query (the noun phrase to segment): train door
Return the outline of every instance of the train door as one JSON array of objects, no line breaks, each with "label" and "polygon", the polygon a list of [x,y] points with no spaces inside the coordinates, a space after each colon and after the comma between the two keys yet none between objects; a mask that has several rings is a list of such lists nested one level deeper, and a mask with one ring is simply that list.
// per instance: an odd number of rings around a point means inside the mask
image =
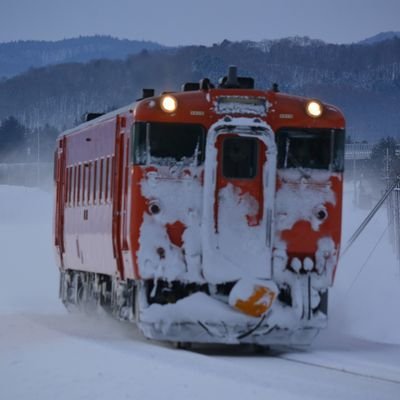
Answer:
[{"label": "train door", "polygon": [[55,211],[54,234],[54,242],[59,259],[59,267],[63,268],[63,256],[65,251],[64,240],[64,218],[65,196],[66,195],[65,188],[66,153],[66,138],[62,137],[58,142],[54,157],[54,179],[56,188],[55,201]]},{"label": "train door", "polygon": [[114,252],[116,257],[118,270],[121,279],[133,278],[133,267],[128,234],[129,230],[128,224],[129,218],[128,214],[129,190],[129,173],[130,157],[129,153],[130,145],[130,138],[126,131],[127,120],[124,116],[117,116],[116,133],[115,154],[113,168],[113,240]]},{"label": "train door", "polygon": [[235,126],[232,119],[232,125],[222,126],[209,133],[207,145],[203,226],[204,274],[207,280],[215,283],[232,281],[242,278],[271,278],[272,220],[275,188],[276,150],[272,132],[265,127]]}]

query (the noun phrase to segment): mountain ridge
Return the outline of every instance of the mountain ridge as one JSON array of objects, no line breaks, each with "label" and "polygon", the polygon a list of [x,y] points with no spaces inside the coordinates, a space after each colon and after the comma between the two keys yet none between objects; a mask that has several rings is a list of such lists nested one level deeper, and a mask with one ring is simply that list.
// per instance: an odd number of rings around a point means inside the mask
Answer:
[{"label": "mountain ridge", "polygon": [[62,129],[72,127],[85,112],[100,112],[128,104],[141,96],[142,87],[153,87],[158,92],[179,90],[182,83],[208,77],[215,83],[225,74],[229,65],[238,65],[239,75],[255,77],[257,88],[268,90],[274,82],[279,83],[281,91],[304,96],[319,98],[328,103],[334,104],[344,111],[347,119],[349,133],[353,139],[375,139],[385,136],[400,136],[400,39],[395,38],[366,46],[361,44],[339,45],[304,39],[284,39],[265,43],[247,41],[237,42],[224,41],[210,46],[189,46],[151,51],[143,51],[129,56],[124,59],[111,60],[107,59],[89,61],[85,63],[67,63],[32,69],[22,74],[0,82],[0,120],[13,115],[29,128],[37,128],[46,124]]},{"label": "mountain ridge", "polygon": [[388,31],[384,32],[381,32],[368,38],[362,40],[357,43],[359,44],[373,44],[387,40],[390,40],[396,38],[400,38],[400,31]]},{"label": "mountain ridge", "polygon": [[154,42],[113,38],[110,36],[96,35],[94,36],[81,36],[77,38],[73,38],[54,41],[43,41],[29,40],[0,43],[0,77],[9,78],[25,72],[29,69],[43,67],[56,64],[74,62],[86,62],[96,59],[123,59],[132,54],[136,54],[142,51],[153,51],[163,49],[167,47]]}]

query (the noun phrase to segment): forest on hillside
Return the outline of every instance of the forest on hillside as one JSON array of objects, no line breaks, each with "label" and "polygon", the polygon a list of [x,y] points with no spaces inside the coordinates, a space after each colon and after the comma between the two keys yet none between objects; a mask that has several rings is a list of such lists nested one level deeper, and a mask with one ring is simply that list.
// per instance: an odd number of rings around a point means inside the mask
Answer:
[{"label": "forest on hillside", "polygon": [[141,88],[153,88],[158,92],[179,90],[182,83],[208,77],[214,82],[225,74],[229,65],[237,65],[241,76],[254,76],[258,88],[267,89],[277,82],[281,91],[319,98],[326,102],[339,106],[345,114],[347,122],[347,135],[354,141],[376,141],[384,137],[400,137],[400,39],[396,38],[373,44],[334,45],[306,38],[290,38],[272,41],[254,42],[230,42],[226,40],[221,43],[210,46],[192,46],[154,51],[144,50],[120,60],[100,59],[83,63],[73,62],[30,69],[24,73],[0,82],[0,121],[13,117],[30,132],[27,136],[32,142],[32,132],[43,131],[45,137],[80,123],[82,115],[88,112],[105,112],[130,103],[141,96]]}]

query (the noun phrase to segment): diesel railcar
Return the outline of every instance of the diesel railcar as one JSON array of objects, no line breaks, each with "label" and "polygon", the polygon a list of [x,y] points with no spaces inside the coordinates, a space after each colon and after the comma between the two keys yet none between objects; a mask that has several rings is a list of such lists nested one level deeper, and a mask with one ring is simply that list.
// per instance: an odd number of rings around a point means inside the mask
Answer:
[{"label": "diesel railcar", "polygon": [[233,66],[215,87],[208,79],[184,84],[181,91],[155,95],[153,90],[144,90],[142,98],[125,107],[103,115],[90,115],[87,122],[59,135],[55,157],[55,195],[54,240],[60,274],[60,297],[66,306],[90,310],[101,307],[118,317],[134,322],[147,338],[183,343],[251,343],[261,345],[285,344],[294,345],[308,344],[327,322],[328,289],[333,283],[340,247],[345,120],[338,108],[317,100],[280,93],[276,85],[270,90],[254,89],[254,79],[238,76]]}]

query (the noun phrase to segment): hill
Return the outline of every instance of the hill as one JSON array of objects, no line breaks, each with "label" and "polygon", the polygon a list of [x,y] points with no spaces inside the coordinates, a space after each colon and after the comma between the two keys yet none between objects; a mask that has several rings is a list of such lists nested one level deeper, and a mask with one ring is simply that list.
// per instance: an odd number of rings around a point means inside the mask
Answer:
[{"label": "hill", "polygon": [[365,39],[359,42],[359,44],[373,44],[387,40],[395,38],[400,38],[400,31],[390,31],[386,32],[382,32],[375,35],[371,37]]},{"label": "hill", "polygon": [[226,40],[221,43],[210,46],[191,46],[153,52],[143,51],[124,60],[98,60],[85,63],[67,63],[35,69],[0,83],[0,119],[13,115],[30,128],[42,126],[47,123],[62,129],[73,126],[86,111],[99,112],[124,105],[140,97],[142,87],[154,87],[156,91],[177,90],[184,81],[196,81],[207,76],[214,82],[224,75],[229,65],[234,64],[238,66],[240,75],[254,76],[258,88],[267,89],[276,81],[282,91],[319,98],[338,106],[345,112],[348,124],[348,133],[355,139],[377,139],[384,136],[400,136],[400,39],[396,38],[367,46],[359,44],[343,45],[328,44],[304,38],[288,38],[274,41],[254,42],[230,42]]},{"label": "hill", "polygon": [[124,59],[127,55],[139,53],[144,50],[158,50],[164,47],[154,42],[120,39],[97,35],[99,36],[82,37],[57,41],[18,41],[6,43],[0,43],[0,77],[7,78],[17,75],[33,67],[42,67],[47,65],[74,62],[86,62],[91,60],[104,58],[109,59]]}]

